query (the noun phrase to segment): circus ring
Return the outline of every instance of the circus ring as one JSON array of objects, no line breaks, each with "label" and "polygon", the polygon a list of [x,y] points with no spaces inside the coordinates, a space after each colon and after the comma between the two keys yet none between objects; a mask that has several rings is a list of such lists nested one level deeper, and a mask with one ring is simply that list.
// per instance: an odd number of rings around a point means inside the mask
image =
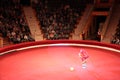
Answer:
[{"label": "circus ring", "polygon": [[[62,40],[58,41],[43,41],[35,42],[23,43],[6,47],[0,48],[0,80],[119,80],[120,78],[120,46],[91,41],[71,41]],[[81,48],[85,49],[88,53],[89,57],[87,61],[87,65],[86,68],[82,68],[81,65],[81,61],[79,57],[78,56],[79,51]]]}]

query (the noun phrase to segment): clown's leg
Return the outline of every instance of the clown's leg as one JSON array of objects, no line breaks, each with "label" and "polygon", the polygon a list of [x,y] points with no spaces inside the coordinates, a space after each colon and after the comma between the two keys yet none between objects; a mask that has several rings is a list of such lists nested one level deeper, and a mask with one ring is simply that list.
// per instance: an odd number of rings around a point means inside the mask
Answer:
[{"label": "clown's leg", "polygon": [[82,62],[82,68],[86,68],[87,64],[86,65],[86,60]]}]

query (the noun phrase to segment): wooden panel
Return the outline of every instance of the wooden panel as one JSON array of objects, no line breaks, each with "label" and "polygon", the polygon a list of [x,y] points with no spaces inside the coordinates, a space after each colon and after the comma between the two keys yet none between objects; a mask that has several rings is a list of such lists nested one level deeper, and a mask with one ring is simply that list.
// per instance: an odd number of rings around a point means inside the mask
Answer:
[{"label": "wooden panel", "polygon": [[3,39],[4,38],[0,37],[0,47],[3,47]]},{"label": "wooden panel", "polygon": [[95,16],[108,16],[108,11],[96,11],[92,12],[92,15]]}]

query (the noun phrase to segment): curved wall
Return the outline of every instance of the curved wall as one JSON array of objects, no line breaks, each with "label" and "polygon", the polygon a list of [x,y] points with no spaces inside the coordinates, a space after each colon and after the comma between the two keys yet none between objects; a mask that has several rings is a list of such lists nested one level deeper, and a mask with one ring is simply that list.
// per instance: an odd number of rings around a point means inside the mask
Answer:
[{"label": "curved wall", "polygon": [[109,48],[111,51],[112,49],[118,51],[116,52],[120,52],[120,46],[112,44],[108,44],[94,41],[90,41],[82,40],[84,41],[80,40],[79,41],[77,40],[48,40],[50,41],[46,40],[44,41],[30,42],[22,43],[9,46],[8,46],[1,48],[0,49],[0,55],[1,55],[11,52],[19,50],[27,49],[41,47],[53,45],[52,46],[58,45],[59,47],[60,44],[64,46],[64,45],[73,46],[78,46],[93,47],[94,46],[96,48],[104,48],[102,49],[107,48]]}]

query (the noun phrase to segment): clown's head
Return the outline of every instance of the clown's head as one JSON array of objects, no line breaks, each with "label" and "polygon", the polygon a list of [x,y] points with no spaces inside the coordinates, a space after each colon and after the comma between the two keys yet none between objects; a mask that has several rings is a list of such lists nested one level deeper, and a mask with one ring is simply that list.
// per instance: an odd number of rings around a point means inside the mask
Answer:
[{"label": "clown's head", "polygon": [[80,49],[80,53],[81,53],[85,50],[82,49]]}]

